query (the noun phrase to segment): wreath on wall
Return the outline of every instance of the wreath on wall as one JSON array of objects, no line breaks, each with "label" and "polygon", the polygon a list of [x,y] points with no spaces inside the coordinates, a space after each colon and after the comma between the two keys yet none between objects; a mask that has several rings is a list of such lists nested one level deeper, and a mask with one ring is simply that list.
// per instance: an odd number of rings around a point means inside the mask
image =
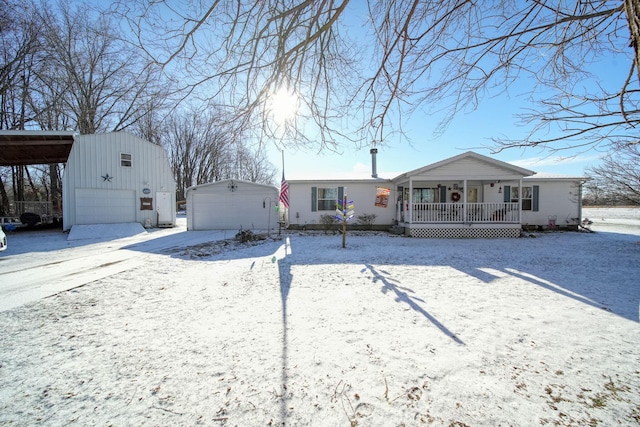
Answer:
[{"label": "wreath on wall", "polygon": [[452,201],[456,202],[460,200],[460,193],[456,192],[453,192],[451,195],[451,197]]}]

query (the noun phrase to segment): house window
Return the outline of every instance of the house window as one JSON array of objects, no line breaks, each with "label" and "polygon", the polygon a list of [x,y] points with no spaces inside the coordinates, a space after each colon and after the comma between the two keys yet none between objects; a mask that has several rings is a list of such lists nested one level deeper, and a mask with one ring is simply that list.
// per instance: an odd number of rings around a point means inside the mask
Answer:
[{"label": "house window", "polygon": [[121,153],[121,166],[124,167],[131,167],[132,165],[132,155],[129,153]]},{"label": "house window", "polygon": [[[533,192],[531,187],[522,187],[522,192],[521,196],[522,200],[522,210],[528,210],[528,211],[532,210]],[[511,187],[511,202],[518,203],[520,195],[520,187]]]},{"label": "house window", "polygon": [[317,187],[317,211],[334,211],[336,208],[338,200],[338,188],[327,188]]},{"label": "house window", "polygon": [[437,203],[437,189],[431,188],[413,188],[413,203]]}]

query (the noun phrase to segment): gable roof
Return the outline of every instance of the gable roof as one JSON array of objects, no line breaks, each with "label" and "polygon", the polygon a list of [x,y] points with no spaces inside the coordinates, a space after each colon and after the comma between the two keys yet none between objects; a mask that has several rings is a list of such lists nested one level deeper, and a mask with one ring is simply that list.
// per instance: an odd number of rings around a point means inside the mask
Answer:
[{"label": "gable roof", "polygon": [[399,175],[392,180],[395,181],[406,179],[413,176],[425,175],[438,169],[444,168],[448,166],[452,166],[454,163],[458,163],[469,160],[484,164],[488,166],[502,170],[506,174],[524,176],[530,176],[535,174],[535,172],[524,168],[501,161],[470,151],[463,153],[443,160]]},{"label": "gable roof", "polygon": [[524,179],[529,180],[557,180],[580,181],[588,181],[592,179],[586,176],[578,175],[570,175],[554,173],[543,172],[539,172],[535,174],[537,175],[525,177]]},{"label": "gable roof", "polygon": [[259,187],[261,188],[279,191],[278,187],[269,184],[265,184],[242,180],[236,179],[222,179],[224,180],[215,181],[207,183],[200,184],[192,186],[186,189],[187,192],[197,190],[198,188],[213,187],[221,187],[225,186],[229,188],[232,186],[237,186],[238,184],[247,185],[253,187]]}]

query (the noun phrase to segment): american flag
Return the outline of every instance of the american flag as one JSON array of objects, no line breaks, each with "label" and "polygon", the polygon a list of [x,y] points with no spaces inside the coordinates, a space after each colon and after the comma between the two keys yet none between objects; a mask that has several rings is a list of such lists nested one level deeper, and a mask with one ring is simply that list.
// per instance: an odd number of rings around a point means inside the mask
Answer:
[{"label": "american flag", "polygon": [[283,172],[281,184],[280,195],[279,200],[282,204],[287,210],[289,207],[289,202],[288,191],[289,187],[284,175],[284,172]]}]

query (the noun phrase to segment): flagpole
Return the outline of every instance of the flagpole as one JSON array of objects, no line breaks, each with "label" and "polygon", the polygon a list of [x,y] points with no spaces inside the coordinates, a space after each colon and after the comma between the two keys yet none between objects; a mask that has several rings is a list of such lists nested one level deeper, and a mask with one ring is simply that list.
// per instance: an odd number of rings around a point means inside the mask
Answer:
[{"label": "flagpole", "polygon": [[281,223],[284,222],[286,223],[287,214],[289,206],[288,191],[288,184],[285,177],[284,151],[284,150],[282,150],[282,176],[279,202],[282,206],[282,217],[279,222]]},{"label": "flagpole", "polygon": [[[288,212],[288,183],[286,183],[285,176],[284,150],[284,149],[281,151],[282,159],[282,173],[281,188],[281,192],[280,196],[282,207],[282,218],[279,218],[279,236],[283,224],[286,225],[287,218]],[[282,191],[286,191],[286,193],[283,199]],[[285,254],[286,252],[286,245],[285,247]]]}]

